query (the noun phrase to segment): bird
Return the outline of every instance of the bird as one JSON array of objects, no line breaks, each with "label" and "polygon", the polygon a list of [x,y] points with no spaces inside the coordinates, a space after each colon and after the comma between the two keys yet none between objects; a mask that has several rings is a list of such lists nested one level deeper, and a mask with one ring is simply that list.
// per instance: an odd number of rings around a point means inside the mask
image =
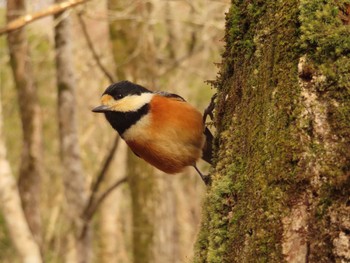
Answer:
[{"label": "bird", "polygon": [[194,107],[187,102],[179,95],[163,91],[152,91],[138,84],[125,80],[110,84],[101,96],[101,104],[91,110],[96,113],[103,113],[111,126],[118,132],[120,136],[134,153],[136,155],[158,169],[166,173],[171,174],[182,172],[186,167],[190,166],[194,167],[206,184],[208,182],[207,178],[200,172],[195,163],[202,158],[211,164],[211,142],[206,141],[206,138],[212,139],[212,135],[205,126],[202,114]]}]

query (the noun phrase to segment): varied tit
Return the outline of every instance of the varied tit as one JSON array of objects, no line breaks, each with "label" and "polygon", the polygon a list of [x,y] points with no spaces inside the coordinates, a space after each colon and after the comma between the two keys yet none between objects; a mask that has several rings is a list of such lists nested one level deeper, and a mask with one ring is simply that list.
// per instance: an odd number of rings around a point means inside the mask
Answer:
[{"label": "varied tit", "polygon": [[[160,170],[170,174],[181,172],[186,166],[193,166],[204,180],[203,176],[196,166],[196,161],[202,157],[202,151],[205,144],[205,137],[204,133],[205,129],[202,118],[202,114],[178,95],[165,92],[153,92],[141,86],[128,81],[122,81],[111,85],[106,89],[101,98],[101,106],[96,107],[91,111],[99,113],[104,113],[106,118],[111,125],[120,135],[135,154]],[[211,152],[209,158],[202,158],[207,160],[211,158]]]}]

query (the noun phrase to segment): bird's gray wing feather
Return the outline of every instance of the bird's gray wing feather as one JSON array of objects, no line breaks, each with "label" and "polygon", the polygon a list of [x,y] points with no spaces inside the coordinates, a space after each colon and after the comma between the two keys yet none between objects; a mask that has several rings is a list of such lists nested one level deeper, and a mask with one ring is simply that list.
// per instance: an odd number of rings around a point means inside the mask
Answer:
[{"label": "bird's gray wing feather", "polygon": [[180,96],[176,94],[163,91],[154,91],[155,94],[165,97],[181,101],[185,101],[185,99]]}]

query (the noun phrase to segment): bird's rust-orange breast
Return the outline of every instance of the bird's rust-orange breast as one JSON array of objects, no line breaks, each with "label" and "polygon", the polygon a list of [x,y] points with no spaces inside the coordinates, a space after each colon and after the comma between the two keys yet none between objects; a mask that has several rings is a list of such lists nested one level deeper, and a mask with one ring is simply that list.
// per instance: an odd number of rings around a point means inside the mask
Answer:
[{"label": "bird's rust-orange breast", "polygon": [[174,158],[174,155],[169,154],[161,150],[155,145],[130,140],[126,142],[131,149],[132,149],[135,154],[163,172],[171,174],[181,172],[186,165],[180,158]]}]

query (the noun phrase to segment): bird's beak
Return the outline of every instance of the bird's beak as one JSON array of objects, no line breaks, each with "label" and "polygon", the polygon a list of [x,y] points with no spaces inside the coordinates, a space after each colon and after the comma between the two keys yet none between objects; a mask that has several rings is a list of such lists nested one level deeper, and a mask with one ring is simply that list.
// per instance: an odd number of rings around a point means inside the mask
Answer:
[{"label": "bird's beak", "polygon": [[110,111],[110,107],[106,105],[102,105],[98,106],[92,109],[92,112],[100,113],[104,113],[105,112]]}]

